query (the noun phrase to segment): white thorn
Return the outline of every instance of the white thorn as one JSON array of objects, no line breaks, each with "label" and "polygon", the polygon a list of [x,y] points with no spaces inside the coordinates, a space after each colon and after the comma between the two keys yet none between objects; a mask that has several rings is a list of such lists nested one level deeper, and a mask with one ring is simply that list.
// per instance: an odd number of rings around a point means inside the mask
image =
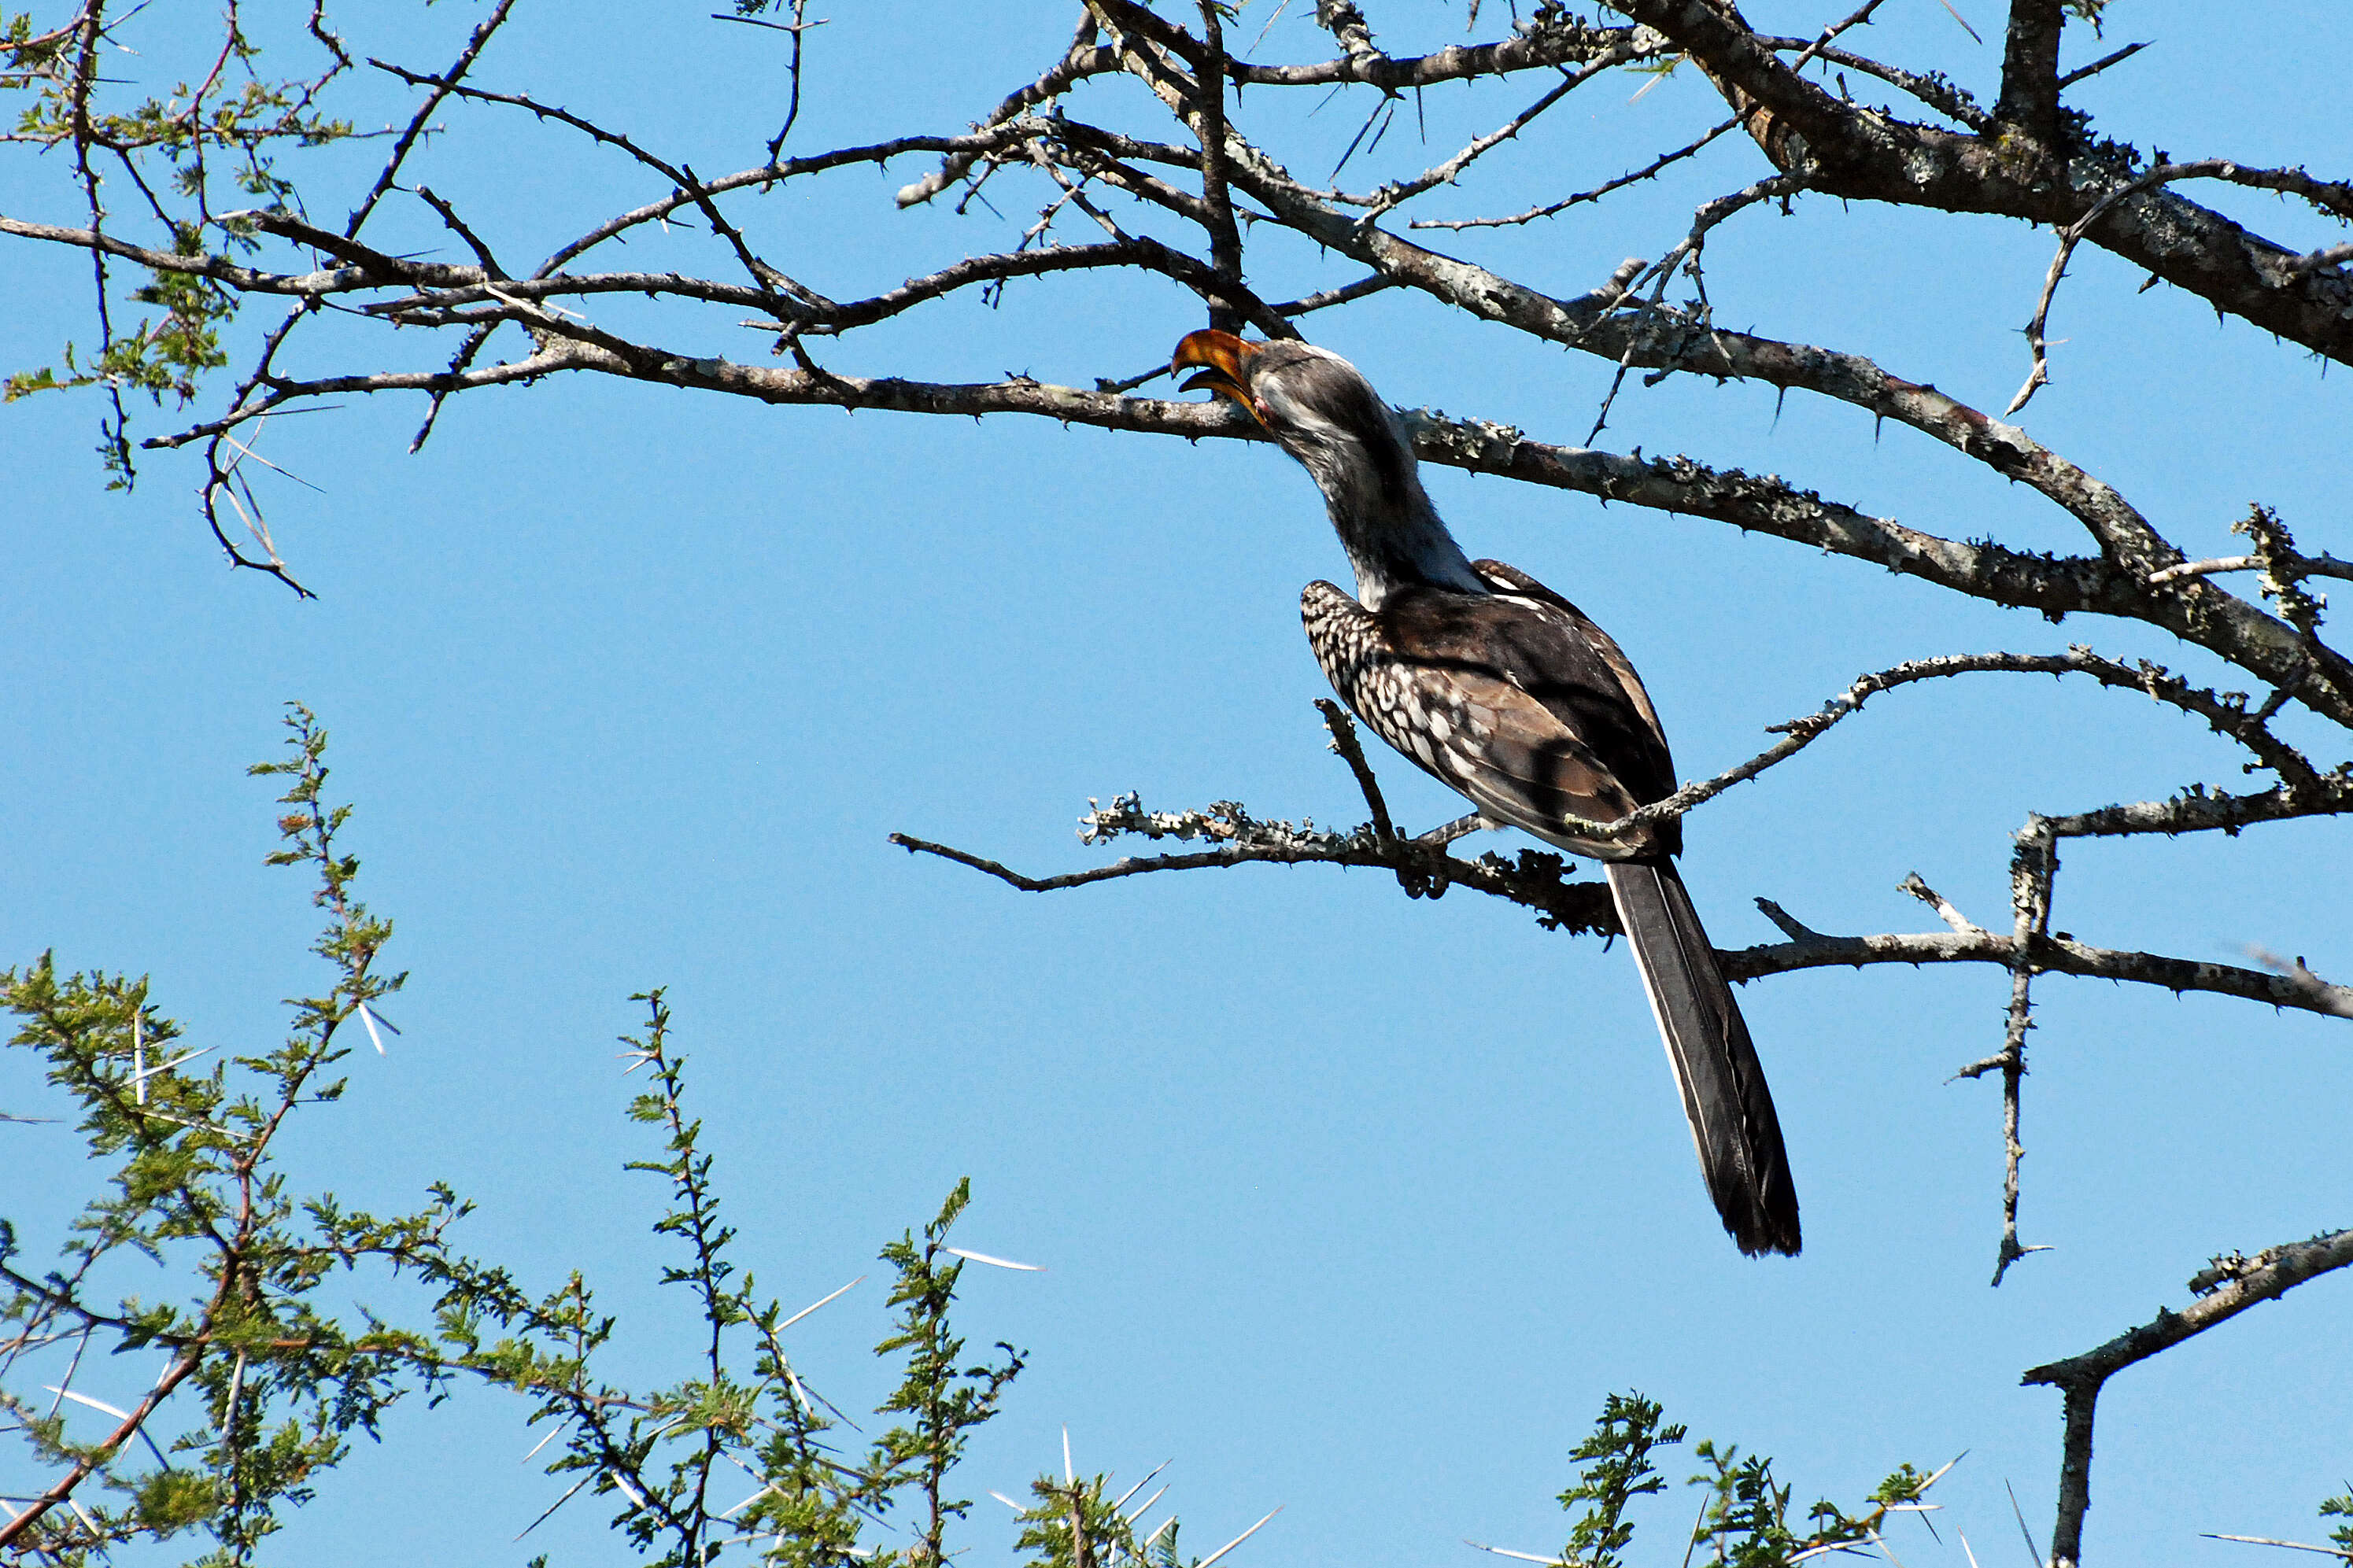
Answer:
[{"label": "white thorn", "polygon": [[867,1276],[861,1275],[795,1315],[777,1327],[780,1333],[861,1283]]},{"label": "white thorn", "polygon": [[1024,1263],[951,1247],[941,1248],[956,1257],[970,1261],[1018,1271],[1043,1271],[1042,1267]]},{"label": "white thorn", "polygon": [[44,1385],[45,1390],[115,1417],[119,1420],[130,1420],[128,1412],[80,1393],[54,1385]]},{"label": "white thorn", "polygon": [[1282,1511],[1282,1505],[1278,1507],[1223,1547],[1199,1562],[1195,1568],[1208,1568],[1244,1542]]}]

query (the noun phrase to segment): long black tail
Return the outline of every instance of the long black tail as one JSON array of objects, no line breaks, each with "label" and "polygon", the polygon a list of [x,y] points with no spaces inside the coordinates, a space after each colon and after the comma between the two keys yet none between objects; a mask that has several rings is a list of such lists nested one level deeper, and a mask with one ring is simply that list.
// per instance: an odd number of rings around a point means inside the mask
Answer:
[{"label": "long black tail", "polygon": [[1727,1231],[1746,1254],[1798,1253],[1801,1244],[1799,1208],[1778,1118],[1756,1049],[1678,872],[1671,861],[1608,863],[1607,877],[1674,1072],[1706,1184]]}]

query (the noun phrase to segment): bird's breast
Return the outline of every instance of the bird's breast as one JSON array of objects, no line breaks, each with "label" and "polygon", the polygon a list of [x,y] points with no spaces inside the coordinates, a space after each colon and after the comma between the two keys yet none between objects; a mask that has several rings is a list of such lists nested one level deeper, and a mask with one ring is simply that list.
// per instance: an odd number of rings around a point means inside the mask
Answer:
[{"label": "bird's breast", "polygon": [[1316,583],[1303,594],[1303,622],[1311,647],[1336,694],[1382,741],[1450,785],[1461,788],[1467,742],[1475,747],[1486,726],[1442,685],[1419,677],[1415,662],[1400,653],[1379,618],[1329,583]]}]

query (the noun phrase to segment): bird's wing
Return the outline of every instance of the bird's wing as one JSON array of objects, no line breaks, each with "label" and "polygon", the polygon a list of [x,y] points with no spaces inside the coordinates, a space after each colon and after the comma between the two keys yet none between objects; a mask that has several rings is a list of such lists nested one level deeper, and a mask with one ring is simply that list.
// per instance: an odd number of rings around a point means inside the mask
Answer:
[{"label": "bird's wing", "polygon": [[1560,632],[1575,641],[1599,670],[1571,654],[1567,663],[1583,667],[1586,679],[1556,691],[1536,690],[1550,708],[1571,710],[1559,715],[1595,746],[1638,799],[1646,804],[1673,793],[1677,780],[1663,728],[1638,672],[1613,637],[1567,599],[1516,568],[1496,560],[1473,561],[1472,568],[1500,594],[1534,603],[1541,620],[1556,623]]},{"label": "bird's wing", "polygon": [[[1471,800],[1485,815],[1579,853],[1613,860],[1667,848],[1653,833],[1614,843],[1581,838],[1566,820],[1614,821],[1641,803],[1574,722],[1580,704],[1561,695],[1584,687],[1616,690],[1615,678],[1589,669],[1580,680],[1570,658],[1544,657],[1563,634],[1549,609],[1500,597],[1421,590],[1398,596],[1375,616],[1332,584],[1317,583],[1303,595],[1303,618],[1318,658],[1337,692],[1384,741]],[[1591,707],[1605,715],[1625,702],[1600,700],[1599,689]]]}]

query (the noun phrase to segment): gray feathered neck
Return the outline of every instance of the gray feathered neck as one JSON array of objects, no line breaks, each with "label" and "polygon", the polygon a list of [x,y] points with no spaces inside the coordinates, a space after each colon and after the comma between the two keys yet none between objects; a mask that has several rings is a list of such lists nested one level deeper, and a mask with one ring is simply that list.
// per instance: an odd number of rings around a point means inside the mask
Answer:
[{"label": "gray feathered neck", "polygon": [[1355,367],[1336,354],[1304,343],[1278,342],[1262,349],[1251,369],[1250,390],[1266,406],[1268,426],[1282,447],[1306,468],[1326,498],[1328,514],[1355,571],[1360,603],[1373,611],[1400,587],[1424,584],[1482,595],[1490,591],[1440,518],[1420,483],[1409,439],[1396,416]]}]

